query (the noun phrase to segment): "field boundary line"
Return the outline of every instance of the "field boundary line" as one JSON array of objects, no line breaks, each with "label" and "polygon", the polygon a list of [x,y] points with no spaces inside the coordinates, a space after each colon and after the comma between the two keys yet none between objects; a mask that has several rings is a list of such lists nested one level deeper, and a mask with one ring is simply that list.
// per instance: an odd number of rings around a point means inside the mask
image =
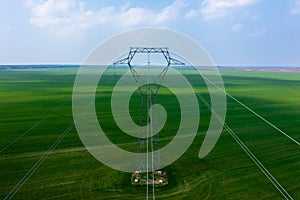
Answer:
[{"label": "field boundary line", "polygon": [[42,122],[45,120],[59,108],[65,105],[69,100],[67,100],[63,102],[58,108],[48,112],[47,114],[36,123],[30,128],[26,131],[20,135],[12,141],[6,146],[0,150],[0,154],[2,153],[11,146],[24,136],[28,134],[29,132],[35,128]]},{"label": "field boundary line", "polygon": [[273,124],[262,116],[260,115],[252,109],[227,92],[211,81],[205,77],[203,77],[204,79],[208,81],[225,94],[231,98],[242,106],[256,116],[272,127],[276,130],[278,131],[289,139],[293,142],[299,146],[300,146],[300,142],[296,140],[280,129]]},{"label": "field boundary line", "polygon": [[244,151],[257,166],[260,170],[270,181],[282,195],[285,199],[289,200],[293,200],[293,199],[290,195],[277,180],[266,168],[257,158],[248,148],[239,138],[234,132],[227,124],[224,120],[222,120],[218,114],[215,111],[208,103],[204,98],[204,97],[197,93],[197,95],[200,99],[211,112],[217,119],[220,123],[224,123],[224,127],[233,138]]},{"label": "field boundary line", "polygon": [[16,194],[22,187],[30,178],[34,173],[41,165],[53,151],[57,146],[65,137],[72,129],[74,126],[74,122],[72,122],[50,147],[45,153],[33,166],[23,177],[17,184],[8,194],[4,199],[13,199],[13,198]]}]

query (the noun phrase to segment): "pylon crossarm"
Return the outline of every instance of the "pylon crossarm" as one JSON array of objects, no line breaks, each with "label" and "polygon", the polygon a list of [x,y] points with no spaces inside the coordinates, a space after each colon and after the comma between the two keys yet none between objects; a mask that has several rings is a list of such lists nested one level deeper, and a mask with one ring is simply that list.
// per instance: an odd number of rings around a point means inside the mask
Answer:
[{"label": "pylon crossarm", "polygon": [[167,48],[166,49],[162,49],[161,52],[161,54],[162,52],[169,66],[170,65],[184,65],[186,64],[182,62],[175,59],[171,57],[169,52]]},{"label": "pylon crossarm", "polygon": [[113,65],[122,64],[128,64],[128,57],[127,57],[125,58],[124,58],[113,63]]},{"label": "pylon crossarm", "polygon": [[170,65],[184,65],[186,64],[182,62],[170,57],[170,62],[169,60]]}]

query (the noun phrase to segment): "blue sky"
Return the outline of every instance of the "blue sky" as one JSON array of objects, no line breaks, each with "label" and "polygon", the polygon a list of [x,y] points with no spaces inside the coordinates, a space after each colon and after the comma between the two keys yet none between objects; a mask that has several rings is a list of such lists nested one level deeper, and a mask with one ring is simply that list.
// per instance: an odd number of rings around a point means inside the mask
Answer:
[{"label": "blue sky", "polygon": [[139,27],[164,27],[179,31],[193,38],[206,49],[217,65],[234,65],[283,66],[300,66],[300,0],[160,0],[89,0],[85,1],[79,0],[14,0],[6,1],[2,0],[0,4],[0,64],[37,63],[82,63],[89,53],[95,46],[113,35]]}]

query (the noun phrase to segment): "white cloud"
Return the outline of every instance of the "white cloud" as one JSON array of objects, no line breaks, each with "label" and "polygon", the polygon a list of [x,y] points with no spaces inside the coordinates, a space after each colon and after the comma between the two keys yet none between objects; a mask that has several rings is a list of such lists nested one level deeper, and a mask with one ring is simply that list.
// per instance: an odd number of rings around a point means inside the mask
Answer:
[{"label": "white cloud", "polygon": [[34,2],[34,0],[23,0],[24,4],[24,5],[30,7],[28,6],[33,6]]},{"label": "white cloud", "polygon": [[161,23],[165,23],[174,19],[178,18],[180,16],[182,9],[183,9],[188,5],[181,0],[175,0],[172,5],[166,7],[161,10],[156,16],[154,23],[160,24]]},{"label": "white cloud", "polygon": [[156,14],[152,11],[147,9],[138,7],[133,7],[135,8],[130,8],[126,10],[125,10],[118,15],[119,20],[123,26],[128,26],[126,27],[138,25],[144,23],[149,23],[148,19],[154,19]]},{"label": "white cloud", "polygon": [[296,0],[293,7],[290,12],[291,14],[295,15],[296,14],[300,14],[300,0]]},{"label": "white cloud", "polygon": [[186,4],[181,0],[176,0],[169,6],[165,7],[162,9],[158,11],[153,10],[145,8],[137,7],[129,8],[128,4],[122,8],[120,14],[117,14],[117,18],[118,17],[120,22],[123,26],[128,27],[139,25],[164,25],[170,21],[174,21],[179,17],[182,10],[182,9],[186,7]]},{"label": "white cloud", "polygon": [[257,38],[255,37],[260,37],[266,34],[267,33],[267,29],[265,28],[263,28],[250,34],[250,37]]},{"label": "white cloud", "polygon": [[198,14],[199,16],[199,14],[198,10],[194,9],[192,9],[187,13],[186,13],[185,17],[189,19],[192,18],[196,17]]},{"label": "white cloud", "polygon": [[204,0],[202,3],[202,7],[200,11],[203,16],[205,20],[208,20],[217,18],[230,15],[231,14],[242,8],[246,7],[259,1],[261,0]]},{"label": "white cloud", "polygon": [[111,7],[105,7],[97,11],[85,10],[83,2],[78,2],[74,0],[54,0],[40,1],[26,0],[24,4],[31,8],[31,16],[30,23],[36,26],[42,27],[46,27],[54,31],[57,35],[62,36],[71,34],[76,31],[83,30],[87,29],[95,25],[103,24],[107,22],[109,18],[112,14],[115,8]]},{"label": "white cloud", "polygon": [[242,24],[235,24],[231,26],[230,31],[232,32],[236,32],[241,31],[244,27],[244,25]]},{"label": "white cloud", "polygon": [[176,0],[170,5],[165,7],[160,10],[152,10],[147,8],[135,7],[130,7],[130,2],[129,2],[122,6],[120,10],[117,10],[114,6],[104,7],[99,10],[87,10],[84,3],[76,0],[47,0],[43,1],[33,0],[25,0],[25,5],[31,9],[31,16],[30,23],[36,26],[42,27],[46,27],[56,32],[57,35],[68,35],[78,31],[86,30],[97,26],[117,24],[123,27],[132,27],[140,25],[155,25],[157,26],[166,24],[177,19],[186,5],[182,0]]}]

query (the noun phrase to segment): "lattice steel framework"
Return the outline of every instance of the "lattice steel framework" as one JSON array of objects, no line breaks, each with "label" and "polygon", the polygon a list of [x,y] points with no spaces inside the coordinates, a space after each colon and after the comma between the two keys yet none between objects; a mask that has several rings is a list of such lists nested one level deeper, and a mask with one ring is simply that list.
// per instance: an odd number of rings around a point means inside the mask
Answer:
[{"label": "lattice steel framework", "polygon": [[[114,65],[121,65],[126,64],[129,68],[135,81],[139,87],[138,88],[141,96],[140,115],[140,126],[144,126],[148,125],[150,121],[150,117],[148,112],[150,107],[156,103],[156,98],[159,90],[168,70],[171,65],[184,65],[184,63],[177,60],[171,57],[169,51],[167,47],[160,48],[154,47],[130,47],[128,56],[115,62],[114,61]],[[138,152],[136,172],[143,173],[148,171],[149,158],[141,155],[143,153],[147,153],[150,151],[152,152],[151,165],[151,171],[154,171],[154,169],[160,169],[159,139],[159,135],[157,134],[149,138],[144,138],[140,137],[138,140]],[[149,83],[149,80],[143,80],[141,76],[137,72],[135,68],[131,63],[133,59],[136,54],[148,54],[148,59],[147,64],[150,68],[150,54],[162,54],[167,62],[163,69],[155,79]],[[154,112],[152,115],[152,123],[155,127],[157,117]],[[146,88],[143,91],[142,87]]]}]

